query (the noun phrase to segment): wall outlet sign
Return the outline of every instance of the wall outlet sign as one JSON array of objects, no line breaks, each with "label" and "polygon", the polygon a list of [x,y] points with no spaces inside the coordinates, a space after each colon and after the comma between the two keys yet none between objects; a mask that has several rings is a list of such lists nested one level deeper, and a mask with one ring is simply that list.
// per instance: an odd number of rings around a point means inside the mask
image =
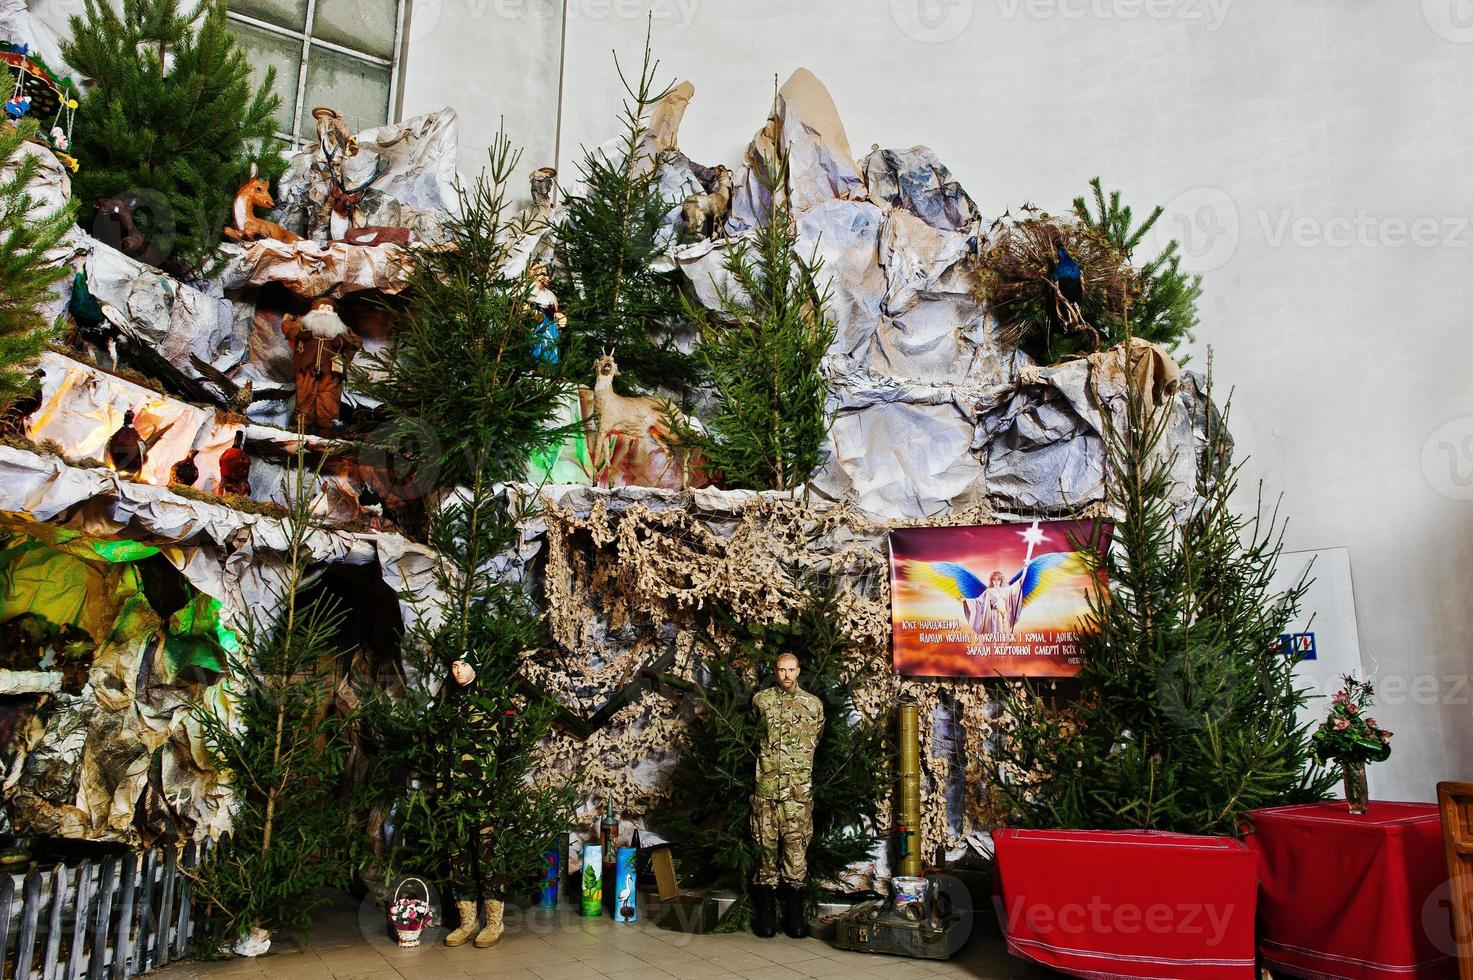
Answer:
[{"label": "wall outlet sign", "polygon": [[1309,661],[1317,660],[1316,638],[1313,631],[1304,632],[1286,633],[1279,635],[1280,651],[1285,655],[1296,654],[1300,660]]}]

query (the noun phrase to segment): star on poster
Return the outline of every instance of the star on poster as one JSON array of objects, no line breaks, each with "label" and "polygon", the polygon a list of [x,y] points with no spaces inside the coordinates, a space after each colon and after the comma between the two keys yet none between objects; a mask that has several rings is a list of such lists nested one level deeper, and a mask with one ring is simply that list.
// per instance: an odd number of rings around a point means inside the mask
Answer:
[{"label": "star on poster", "polygon": [[1091,627],[1089,599],[1102,575],[1097,557],[1107,547],[1112,528],[1104,522],[1077,520],[1005,525],[911,528],[890,532],[893,664],[905,676],[983,677],[1066,677],[1078,673],[1082,662],[1078,638]]}]

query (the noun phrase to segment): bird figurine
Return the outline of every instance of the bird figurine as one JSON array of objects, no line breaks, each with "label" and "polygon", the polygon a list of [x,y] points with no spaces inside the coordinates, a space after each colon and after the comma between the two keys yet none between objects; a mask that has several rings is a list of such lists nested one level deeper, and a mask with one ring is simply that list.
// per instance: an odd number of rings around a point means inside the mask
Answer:
[{"label": "bird figurine", "polygon": [[1082,269],[1062,243],[1056,243],[1056,264],[1045,297],[1045,309],[1048,315],[1048,334],[1045,339],[1045,348],[1048,358],[1052,361],[1052,341],[1055,328],[1062,334],[1080,320],[1083,301]]},{"label": "bird figurine", "polygon": [[185,458],[176,462],[171,469],[170,476],[170,484],[193,487],[199,477],[199,470],[196,462],[197,450],[191,449]]},{"label": "bird figurine", "polygon": [[363,488],[356,494],[361,513],[366,517],[370,527],[376,530],[381,527],[384,511],[384,502],[380,495],[368,484],[364,484]]},{"label": "bird figurine", "polygon": [[227,411],[234,414],[243,416],[253,401],[254,397],[252,380],[247,379],[235,392],[229,399],[227,403]]},{"label": "bird figurine", "polygon": [[249,480],[251,464],[250,458],[244,451],[244,430],[236,432],[232,446],[222,453],[219,464],[220,476],[217,486],[217,494],[231,494],[250,497],[250,487]]},{"label": "bird figurine", "polygon": [[107,443],[107,454],[110,465],[120,475],[131,479],[137,477],[143,466],[146,455],[146,443],[133,424],[135,417],[134,412],[130,409],[125,411],[122,426],[112,434]]},{"label": "bird figurine", "polygon": [[106,317],[100,303],[91,292],[84,272],[79,268],[74,275],[71,294],[67,308],[76,326],[76,335],[78,339],[108,352],[113,370],[117,369],[117,333]]},{"label": "bird figurine", "polygon": [[43,398],[41,382],[44,377],[44,372],[38,368],[30,372],[28,388],[0,414],[0,435],[11,437],[24,437],[26,420],[40,408]]}]

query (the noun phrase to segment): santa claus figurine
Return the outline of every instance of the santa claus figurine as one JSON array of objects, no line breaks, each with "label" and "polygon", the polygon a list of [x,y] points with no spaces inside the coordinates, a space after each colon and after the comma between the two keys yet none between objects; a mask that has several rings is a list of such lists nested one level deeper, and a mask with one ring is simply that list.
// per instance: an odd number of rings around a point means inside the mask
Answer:
[{"label": "santa claus figurine", "polygon": [[361,345],[361,341],[348,327],[335,310],[334,301],[328,298],[314,300],[311,311],[300,317],[287,315],[282,322],[282,330],[292,347],[296,395],[296,417],[308,434],[333,436],[340,411],[343,388],[352,356]]}]

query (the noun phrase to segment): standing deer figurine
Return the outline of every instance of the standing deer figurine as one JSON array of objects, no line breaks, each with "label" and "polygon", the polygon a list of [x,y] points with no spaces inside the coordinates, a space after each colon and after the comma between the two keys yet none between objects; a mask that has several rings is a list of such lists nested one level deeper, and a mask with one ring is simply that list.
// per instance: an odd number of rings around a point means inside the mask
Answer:
[{"label": "standing deer figurine", "polygon": [[613,382],[619,371],[612,353],[605,353],[594,361],[596,379],[591,398],[596,418],[596,434],[591,450],[595,486],[612,478],[623,464],[630,463],[635,471],[642,473],[649,459],[643,442],[648,437],[667,452],[666,466],[652,478],[656,484],[664,475],[674,457],[671,441],[670,417],[678,416],[693,425],[693,420],[686,419],[669,400],[648,396],[623,396],[614,391]]},{"label": "standing deer figurine", "polygon": [[287,243],[301,242],[301,237],[274,222],[254,216],[255,208],[270,208],[274,206],[267,181],[258,176],[256,165],[252,163],[249,180],[241,186],[235,197],[232,213],[232,224],[224,229],[224,234],[234,241],[252,241],[260,239],[271,239]]}]

